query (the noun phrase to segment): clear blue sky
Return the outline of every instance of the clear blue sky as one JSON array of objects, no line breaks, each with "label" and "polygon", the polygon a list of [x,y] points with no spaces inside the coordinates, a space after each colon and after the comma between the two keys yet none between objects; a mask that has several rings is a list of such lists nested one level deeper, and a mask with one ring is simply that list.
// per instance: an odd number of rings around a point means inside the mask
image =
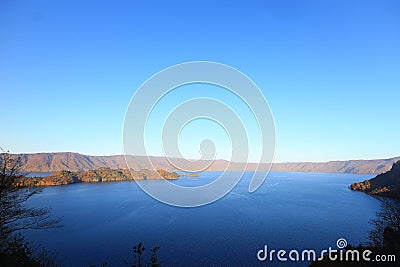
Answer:
[{"label": "clear blue sky", "polygon": [[225,1],[14,1],[0,0],[0,98],[2,110],[0,117],[0,146],[15,152],[34,152],[67,151],[98,155],[122,154],[122,127],[125,111],[132,95],[142,82],[163,68],[186,61],[207,60],[228,64],[247,74],[263,91],[271,107],[276,122],[276,161],[321,161],[341,159],[382,158],[400,155],[399,135],[400,131],[400,1],[375,0],[289,1]]}]

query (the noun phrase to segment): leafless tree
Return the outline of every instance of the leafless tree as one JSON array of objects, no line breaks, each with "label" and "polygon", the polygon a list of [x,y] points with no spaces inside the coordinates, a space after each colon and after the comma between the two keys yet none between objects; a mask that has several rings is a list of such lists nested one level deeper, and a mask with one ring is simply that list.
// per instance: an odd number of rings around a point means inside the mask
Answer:
[{"label": "leafless tree", "polygon": [[141,241],[138,244],[133,247],[133,253],[134,263],[132,263],[126,262],[128,266],[133,267],[144,267],[148,266],[149,267],[159,267],[161,266],[158,260],[157,253],[160,248],[160,247],[157,246],[150,250],[151,254],[150,262],[144,263],[144,253],[146,249]]},{"label": "leafless tree", "polygon": [[47,208],[27,207],[26,203],[32,196],[40,192],[42,188],[22,188],[18,186],[18,181],[24,176],[21,172],[21,167],[22,165],[21,158],[1,149],[0,152],[0,208],[0,244],[6,244],[7,239],[12,237],[15,232],[26,229],[45,229],[49,228],[60,227],[60,218],[51,218],[50,210]]},{"label": "leafless tree", "polygon": [[381,209],[376,213],[377,217],[369,222],[373,225],[373,229],[369,232],[369,239],[373,246],[380,247],[384,246],[384,237],[385,229],[390,229],[394,234],[399,235],[400,233],[400,204],[394,201],[395,200],[390,200],[384,199],[381,204]]}]

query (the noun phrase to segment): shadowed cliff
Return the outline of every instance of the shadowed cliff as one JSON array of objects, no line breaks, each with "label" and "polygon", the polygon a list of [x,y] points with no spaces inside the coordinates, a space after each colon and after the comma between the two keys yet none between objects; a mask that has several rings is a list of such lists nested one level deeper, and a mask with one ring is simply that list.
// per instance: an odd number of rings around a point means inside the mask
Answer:
[{"label": "shadowed cliff", "polygon": [[390,170],[384,173],[380,174],[374,178],[361,182],[357,182],[350,185],[350,190],[360,191],[371,195],[375,195],[379,196],[397,198],[395,199],[400,199],[400,160],[394,164]]}]

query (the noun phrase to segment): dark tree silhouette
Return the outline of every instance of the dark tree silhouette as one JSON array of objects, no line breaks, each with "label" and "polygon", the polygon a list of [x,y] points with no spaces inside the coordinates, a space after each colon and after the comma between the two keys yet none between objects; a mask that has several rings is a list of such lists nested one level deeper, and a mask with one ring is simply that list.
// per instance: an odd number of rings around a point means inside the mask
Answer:
[{"label": "dark tree silhouette", "polygon": [[0,248],[2,252],[11,244],[17,232],[26,229],[44,229],[57,227],[61,227],[59,218],[52,218],[48,208],[41,208],[29,207],[26,205],[26,201],[36,194],[40,192],[42,188],[22,188],[18,186],[18,182],[21,178],[23,176],[21,172],[21,158],[11,154],[7,151],[0,149],[0,156]]},{"label": "dark tree silhouette", "polygon": [[142,242],[139,242],[138,244],[133,247],[133,253],[134,263],[132,264],[127,264],[131,267],[148,267],[146,266],[153,267],[159,267],[161,266],[158,261],[157,255],[157,251],[161,248],[157,246],[150,250],[152,254],[151,255],[150,261],[148,263],[144,263],[144,259],[143,259],[145,248]]},{"label": "dark tree silhouette", "polygon": [[151,250],[152,254],[150,260],[150,266],[153,267],[159,267],[161,266],[158,261],[157,253],[160,248],[158,245],[157,247],[155,247]]},{"label": "dark tree silhouette", "polygon": [[[369,239],[373,246],[377,247],[381,247],[386,246],[389,238],[389,242],[393,238],[400,236],[400,204],[395,202],[391,200],[384,199],[382,200],[381,209],[376,213],[377,217],[369,222],[375,227],[370,231],[369,235]],[[400,240],[397,240],[398,243]]]},{"label": "dark tree silhouette", "polygon": [[381,209],[376,213],[377,217],[369,222],[375,227],[370,231],[369,236],[370,244],[367,246],[360,245],[356,247],[349,245],[344,249],[349,250],[357,250],[361,253],[366,250],[372,251],[371,260],[377,255],[389,255],[394,256],[394,261],[377,262],[375,261],[348,261],[330,260],[327,256],[321,261],[314,261],[309,265],[313,267],[322,266],[378,266],[399,266],[398,259],[400,256],[400,203],[394,201],[396,200],[382,199]]}]

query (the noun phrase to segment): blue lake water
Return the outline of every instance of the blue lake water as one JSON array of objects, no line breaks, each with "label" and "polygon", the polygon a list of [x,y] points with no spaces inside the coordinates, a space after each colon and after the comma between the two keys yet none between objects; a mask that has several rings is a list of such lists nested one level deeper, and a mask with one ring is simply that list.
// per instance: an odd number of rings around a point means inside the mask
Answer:
[{"label": "blue lake water", "polygon": [[[135,182],[118,182],[87,184],[76,184],[65,186],[45,188],[41,194],[33,197],[29,203],[36,206],[51,206],[54,216],[62,216],[63,228],[44,231],[28,231],[24,233],[27,239],[42,245],[51,251],[57,251],[62,262],[67,266],[86,266],[106,262],[111,266],[125,266],[125,260],[132,261],[131,251],[134,244],[142,241],[147,248],[161,246],[158,256],[162,266],[265,266],[266,262],[258,262],[256,253],[266,245],[271,249],[326,249],[330,246],[335,249],[337,238],[344,238],[350,243],[356,245],[366,240],[370,226],[368,222],[379,208],[379,201],[362,193],[350,191],[347,186],[353,182],[371,178],[374,175],[339,174],[329,173],[296,173],[272,172],[259,190],[251,194],[247,192],[252,173],[246,173],[244,177],[232,192],[218,201],[203,207],[191,208],[180,208],[168,206],[153,199],[144,193]],[[186,186],[192,186],[214,180],[219,172],[205,172],[198,178],[182,178],[174,183]],[[307,266],[306,262],[299,263],[287,262],[285,266]],[[268,266],[282,266],[281,262],[274,261]]]}]

